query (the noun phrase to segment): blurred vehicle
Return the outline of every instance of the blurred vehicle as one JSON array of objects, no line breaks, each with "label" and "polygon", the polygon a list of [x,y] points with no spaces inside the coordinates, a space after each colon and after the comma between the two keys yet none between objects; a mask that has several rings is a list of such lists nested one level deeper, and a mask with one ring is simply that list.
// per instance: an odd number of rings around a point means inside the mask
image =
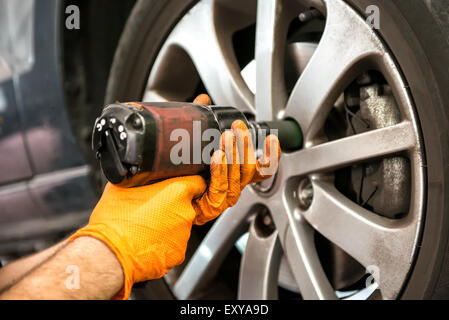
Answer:
[{"label": "blurred vehicle", "polygon": [[[294,118],[304,130],[305,149],[283,156],[278,175],[269,182],[246,188],[238,204],[212,223],[202,227],[194,227],[185,262],[161,279],[136,285],[132,298],[151,298],[350,299],[449,298],[449,90],[449,6],[447,0],[179,0],[104,1],[0,0],[0,248],[0,256],[11,257],[37,250],[62,237],[85,222],[104,184],[90,148],[91,126],[104,104],[116,101],[191,101],[197,94],[208,93],[216,105],[233,105],[255,119]],[[81,18],[80,29],[67,29],[67,6],[77,5]]]},{"label": "blurred vehicle", "polygon": [[[84,14],[80,17],[83,28],[79,30],[70,30],[65,27],[66,7],[77,2],[45,0],[28,0],[20,1],[0,0],[0,192],[0,256],[11,257],[24,254],[43,248],[86,222],[98,196],[91,178],[89,140],[91,126],[104,101],[104,93],[113,56],[121,31],[135,1],[78,1],[77,5]],[[109,18],[115,21],[111,26]]]}]

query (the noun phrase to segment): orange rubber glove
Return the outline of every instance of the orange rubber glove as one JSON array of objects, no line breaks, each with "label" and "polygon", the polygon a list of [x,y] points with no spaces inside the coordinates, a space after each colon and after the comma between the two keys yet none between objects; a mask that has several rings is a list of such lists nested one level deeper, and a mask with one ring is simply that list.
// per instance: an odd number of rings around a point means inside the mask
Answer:
[{"label": "orange rubber glove", "polygon": [[[243,121],[235,121],[231,130],[222,134],[220,148],[213,154],[210,168],[211,178],[208,188],[202,176],[194,176],[174,178],[151,185],[133,188],[121,188],[108,183],[101,198],[90,217],[89,224],[75,233],[68,241],[83,236],[90,236],[105,242],[115,254],[120,262],[124,275],[124,288],[113,298],[118,299],[127,299],[135,282],[160,278],[175,266],[183,263],[192,224],[203,224],[219,216],[223,211],[237,202],[241,191],[247,184],[260,181],[275,173],[280,155],[279,142],[275,136],[267,136],[264,155],[260,161],[255,159],[255,154],[249,132]],[[207,99],[203,96],[194,101],[198,103],[209,104]],[[239,159],[245,160],[240,164]]]}]

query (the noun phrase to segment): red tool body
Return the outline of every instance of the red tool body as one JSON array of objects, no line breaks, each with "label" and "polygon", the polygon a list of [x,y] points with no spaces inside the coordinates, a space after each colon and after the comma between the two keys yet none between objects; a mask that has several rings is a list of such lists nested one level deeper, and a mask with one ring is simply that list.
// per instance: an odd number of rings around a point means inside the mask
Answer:
[{"label": "red tool body", "polygon": [[291,120],[257,123],[248,121],[245,115],[234,107],[207,106],[195,104],[171,102],[165,103],[138,103],[118,103],[107,106],[95,124],[93,136],[93,148],[100,162],[102,170],[108,180],[113,183],[123,187],[132,187],[147,184],[164,179],[174,177],[200,174],[207,175],[211,156],[214,150],[218,150],[220,133],[230,128],[234,120],[241,120],[245,122],[253,136],[253,141],[257,146],[257,137],[262,134],[277,133],[281,141],[281,146],[285,149],[300,149],[302,142],[301,131],[297,123]]}]

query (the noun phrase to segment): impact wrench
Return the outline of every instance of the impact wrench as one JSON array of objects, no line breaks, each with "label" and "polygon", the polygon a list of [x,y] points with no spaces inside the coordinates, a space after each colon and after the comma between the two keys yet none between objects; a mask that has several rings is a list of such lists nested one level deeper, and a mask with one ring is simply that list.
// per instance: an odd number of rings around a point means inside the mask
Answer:
[{"label": "impact wrench", "polygon": [[[212,129],[220,133],[231,128],[232,123],[236,120],[241,120],[248,126],[255,147],[260,139],[265,138],[266,134],[277,134],[282,151],[291,151],[302,148],[303,139],[301,129],[297,122],[289,119],[285,120],[259,122],[249,121],[243,113],[234,107],[208,106],[197,104],[173,102],[155,103],[138,103],[116,103],[107,106],[95,123],[92,140],[92,146],[98,158],[104,175],[111,183],[123,187],[132,187],[145,185],[168,178],[201,174],[206,176],[212,152],[218,148],[218,141],[206,141],[212,138],[212,134],[207,134],[207,130]],[[179,142],[179,136],[188,140],[188,153],[189,161],[173,161],[173,150]],[[199,155],[197,150],[201,150]]]}]

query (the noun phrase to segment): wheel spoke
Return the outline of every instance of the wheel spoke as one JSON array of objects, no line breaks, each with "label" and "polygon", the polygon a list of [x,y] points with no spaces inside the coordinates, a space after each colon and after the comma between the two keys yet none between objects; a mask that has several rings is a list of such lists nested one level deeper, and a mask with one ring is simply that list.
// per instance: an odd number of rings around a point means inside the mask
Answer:
[{"label": "wheel spoke", "polygon": [[[227,105],[238,107],[241,111],[246,112],[254,113],[254,97],[241,76],[240,72],[240,68],[234,56],[230,32],[217,28],[217,24],[215,10],[215,1],[209,0],[201,2],[193,8],[180,22],[171,33],[164,46],[158,59],[162,62],[164,53],[168,53],[175,47],[182,48],[190,57],[196,69],[208,92],[216,105]],[[176,64],[176,60],[167,70],[167,65],[162,63],[156,63],[155,66],[166,66],[159,70],[153,69],[148,86],[148,90],[152,89],[152,80],[157,78],[156,74],[159,72],[175,72]],[[184,83],[189,84],[192,79],[183,79]],[[201,30],[201,36],[198,36],[198,30]]]},{"label": "wheel spoke", "polygon": [[[377,56],[381,57],[383,52],[381,43],[377,38],[372,36],[372,31],[362,18],[342,1],[327,0],[327,21],[325,31],[314,55],[298,81],[287,104],[286,116],[296,119],[306,135],[306,143],[314,138],[324,122],[333,104],[346,87],[355,77],[359,73],[357,69],[359,62],[369,57]],[[347,18],[352,15],[354,19]]]},{"label": "wheel spoke", "polygon": [[305,219],[300,216],[295,216],[293,211],[290,207],[284,200],[280,200],[281,196],[278,194],[275,201],[269,204],[269,208],[274,220],[279,236],[283,250],[300,291],[303,298],[311,300],[324,299],[336,299],[336,295],[325,274],[315,248],[314,233],[315,232]]},{"label": "wheel spoke", "polygon": [[286,36],[290,20],[289,17],[294,10],[289,9],[289,1],[281,0],[259,0],[257,10],[256,49],[256,69],[257,79],[256,100],[257,118],[259,121],[264,120],[272,120],[277,117],[278,112],[284,109],[287,99],[284,76],[284,63]]},{"label": "wheel spoke", "polygon": [[145,102],[167,102],[169,99],[166,97],[160,92],[155,90],[150,89],[146,89],[143,98],[144,103]]},{"label": "wheel spoke", "polygon": [[284,252],[286,256],[303,298],[309,300],[313,300],[336,299],[336,295],[325,274],[320,261],[318,257],[314,242],[314,230],[308,225],[306,221],[302,220],[296,222],[288,228],[283,245]]},{"label": "wheel spoke", "polygon": [[404,280],[402,277],[404,268],[409,268],[413,253],[409,246],[403,244],[412,243],[414,236],[413,224],[406,223],[401,220],[393,220],[382,217],[364,209],[344,196],[329,182],[314,181],[313,186],[314,194],[313,203],[309,210],[303,213],[306,220],[318,231],[324,236],[345,251],[365,267],[374,267],[380,270],[379,286],[385,299],[395,296],[400,285]]},{"label": "wheel spoke", "polygon": [[320,145],[291,154],[285,154],[281,161],[281,165],[287,176],[299,176],[308,174],[333,171],[337,169],[361,162],[378,158],[413,149],[417,144],[417,139],[414,133],[412,124],[409,122],[405,122],[391,127],[384,128],[353,136]]},{"label": "wheel spoke", "polygon": [[191,298],[213,278],[228,253],[238,238],[248,227],[248,218],[255,205],[255,197],[251,190],[247,188],[243,192],[239,202],[234,206],[221,215],[212,227],[179,277],[172,289],[175,296],[179,299],[187,299]]},{"label": "wheel spoke", "polygon": [[238,298],[245,300],[272,300],[278,298],[277,292],[279,268],[282,255],[282,248],[280,244],[277,230],[267,237],[259,235],[253,222],[250,228],[250,232],[246,248],[241,261]]}]

